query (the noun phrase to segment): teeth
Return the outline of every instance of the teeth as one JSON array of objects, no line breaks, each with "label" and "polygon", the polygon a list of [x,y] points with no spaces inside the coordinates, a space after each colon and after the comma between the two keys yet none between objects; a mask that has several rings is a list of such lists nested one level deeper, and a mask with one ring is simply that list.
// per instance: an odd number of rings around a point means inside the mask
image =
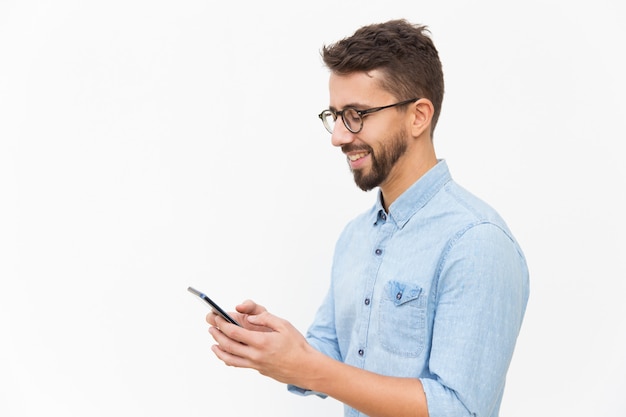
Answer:
[{"label": "teeth", "polygon": [[368,154],[367,152],[363,152],[363,153],[354,154],[352,155],[348,155],[348,159],[351,161],[355,161],[366,156]]}]

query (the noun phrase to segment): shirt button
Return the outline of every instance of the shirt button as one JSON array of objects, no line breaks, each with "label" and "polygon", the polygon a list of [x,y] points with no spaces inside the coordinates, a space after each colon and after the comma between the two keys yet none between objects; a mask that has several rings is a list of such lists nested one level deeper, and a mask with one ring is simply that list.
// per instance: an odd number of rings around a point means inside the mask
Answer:
[{"label": "shirt button", "polygon": [[399,292],[396,294],[396,298],[397,300],[401,300],[402,296],[402,294],[403,293]]},{"label": "shirt button", "polygon": [[385,220],[387,219],[387,217],[385,213],[382,213],[381,216],[382,219]]},{"label": "shirt button", "polygon": [[382,254],[382,250],[380,249],[376,249],[375,252],[377,255],[381,255]]},{"label": "shirt button", "polygon": [[367,298],[364,300],[365,305],[369,305],[370,304],[370,300],[371,299]]},{"label": "shirt button", "polygon": [[363,356],[364,354],[364,353],[363,349],[359,349],[358,354],[360,355],[358,356]]}]

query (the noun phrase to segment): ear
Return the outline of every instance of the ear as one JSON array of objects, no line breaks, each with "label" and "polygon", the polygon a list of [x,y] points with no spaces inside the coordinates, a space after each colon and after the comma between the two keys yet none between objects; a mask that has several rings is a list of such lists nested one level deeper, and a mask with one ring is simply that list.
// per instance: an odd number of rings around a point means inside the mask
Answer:
[{"label": "ear", "polygon": [[434,112],[434,107],[432,103],[429,99],[423,98],[412,104],[413,116],[411,128],[414,137],[419,137],[425,134],[430,137],[432,119]]}]

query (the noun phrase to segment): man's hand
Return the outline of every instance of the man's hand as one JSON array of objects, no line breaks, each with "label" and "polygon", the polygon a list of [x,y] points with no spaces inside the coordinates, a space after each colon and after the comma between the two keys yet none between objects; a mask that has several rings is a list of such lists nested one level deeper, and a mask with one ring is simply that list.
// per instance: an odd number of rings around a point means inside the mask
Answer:
[{"label": "man's hand", "polygon": [[211,335],[217,343],[212,349],[216,356],[227,365],[236,367],[256,369],[260,373],[281,382],[301,386],[306,383],[306,376],[312,374],[312,370],[306,368],[314,362],[310,359],[319,355],[308,343],[302,334],[287,321],[271,314],[263,307],[251,301],[247,301],[236,307],[238,313],[236,318],[243,327],[234,325],[214,314],[207,315],[207,320],[212,326],[208,329]]},{"label": "man's hand", "polygon": [[[272,331],[272,329],[252,324],[246,318],[251,315],[257,315],[266,311],[265,307],[261,306],[250,300],[247,300],[236,306],[237,312],[228,313],[243,327],[251,330],[260,331]],[[212,311],[206,315],[206,321],[212,326],[218,327],[215,318],[219,316]]]}]

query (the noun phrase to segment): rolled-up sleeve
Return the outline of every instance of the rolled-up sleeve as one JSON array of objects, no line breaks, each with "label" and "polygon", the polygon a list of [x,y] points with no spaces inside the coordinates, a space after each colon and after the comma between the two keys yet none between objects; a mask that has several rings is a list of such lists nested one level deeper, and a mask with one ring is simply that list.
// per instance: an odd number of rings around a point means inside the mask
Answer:
[{"label": "rolled-up sleeve", "polygon": [[436,305],[433,324],[431,353],[428,364],[430,377],[421,379],[427,399],[430,417],[477,416],[496,416],[504,388],[506,374],[510,363],[525,311],[529,293],[528,271],[524,257],[519,248],[506,231],[490,223],[475,224],[455,237],[441,261],[438,284],[433,288],[433,301]]},{"label": "rolled-up sleeve", "polygon": [[[336,360],[342,360],[339,350],[335,328],[333,304],[334,304],[332,289],[328,292],[323,302],[318,309],[315,319],[313,323],[308,330],[306,335],[308,343],[319,351]],[[305,396],[312,395],[316,395],[322,398],[327,398],[326,394],[319,392],[313,391],[289,384],[287,387],[289,391],[295,394]]]}]

